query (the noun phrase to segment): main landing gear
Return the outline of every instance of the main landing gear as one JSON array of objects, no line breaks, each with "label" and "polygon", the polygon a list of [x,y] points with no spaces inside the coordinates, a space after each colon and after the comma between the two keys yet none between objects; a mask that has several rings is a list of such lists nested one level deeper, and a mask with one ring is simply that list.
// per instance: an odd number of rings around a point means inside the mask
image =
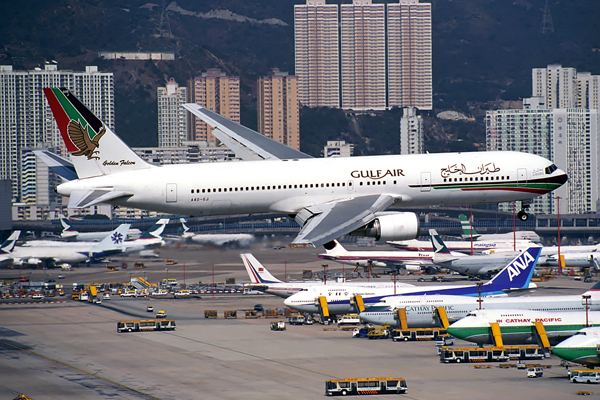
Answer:
[{"label": "main landing gear", "polygon": [[531,202],[530,201],[528,202],[522,201],[521,204],[521,209],[517,214],[518,219],[521,221],[527,221],[529,217],[529,216],[526,210],[529,208]]}]

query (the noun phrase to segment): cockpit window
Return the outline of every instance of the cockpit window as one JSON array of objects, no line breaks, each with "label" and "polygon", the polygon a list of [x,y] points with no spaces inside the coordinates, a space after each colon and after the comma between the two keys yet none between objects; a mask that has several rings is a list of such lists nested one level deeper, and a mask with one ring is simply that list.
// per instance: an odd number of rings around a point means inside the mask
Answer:
[{"label": "cockpit window", "polygon": [[558,169],[556,165],[554,164],[551,165],[545,168],[545,173],[549,175],[550,174],[551,174]]}]

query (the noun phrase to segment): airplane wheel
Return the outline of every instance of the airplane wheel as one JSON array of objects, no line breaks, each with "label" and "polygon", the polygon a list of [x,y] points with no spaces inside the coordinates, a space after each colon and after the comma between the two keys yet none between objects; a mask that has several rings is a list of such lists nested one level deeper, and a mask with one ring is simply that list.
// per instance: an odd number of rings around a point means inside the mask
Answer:
[{"label": "airplane wheel", "polygon": [[517,213],[517,217],[522,221],[527,221],[529,216],[528,215],[525,211],[522,210]]}]

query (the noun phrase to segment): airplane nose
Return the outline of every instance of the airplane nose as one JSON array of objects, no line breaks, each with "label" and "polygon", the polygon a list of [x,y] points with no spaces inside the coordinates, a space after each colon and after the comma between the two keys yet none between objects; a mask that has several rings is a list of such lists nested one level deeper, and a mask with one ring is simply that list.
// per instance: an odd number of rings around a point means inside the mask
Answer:
[{"label": "airplane nose", "polygon": [[568,181],[568,176],[566,173],[562,172],[562,174],[561,174],[556,177],[556,182],[562,185]]},{"label": "airplane nose", "polygon": [[291,296],[285,299],[284,300],[284,305],[288,306],[286,307],[291,307],[292,302],[290,300]]}]

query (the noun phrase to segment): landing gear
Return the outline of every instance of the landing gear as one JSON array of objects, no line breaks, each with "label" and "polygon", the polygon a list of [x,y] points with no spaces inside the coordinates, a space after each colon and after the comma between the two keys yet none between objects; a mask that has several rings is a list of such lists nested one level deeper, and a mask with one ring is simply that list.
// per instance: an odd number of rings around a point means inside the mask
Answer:
[{"label": "landing gear", "polygon": [[527,201],[522,201],[521,204],[521,209],[517,214],[518,219],[521,221],[527,221],[529,217],[528,213],[526,211],[529,207],[531,202],[530,201],[526,202]]}]

